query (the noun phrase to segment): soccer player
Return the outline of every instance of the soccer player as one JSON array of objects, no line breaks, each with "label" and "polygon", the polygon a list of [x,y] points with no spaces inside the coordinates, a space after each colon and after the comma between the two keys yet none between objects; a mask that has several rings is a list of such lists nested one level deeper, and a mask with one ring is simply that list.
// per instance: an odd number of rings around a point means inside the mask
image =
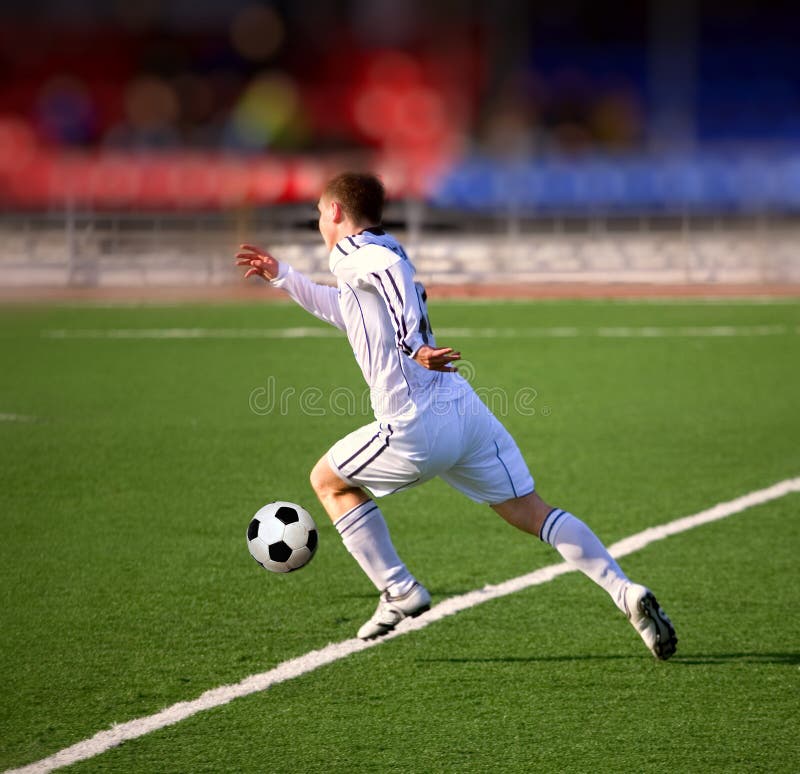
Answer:
[{"label": "soccer player", "polygon": [[369,174],[343,173],[328,181],[318,201],[319,229],[330,254],[330,267],[338,287],[317,284],[264,250],[242,244],[236,265],[248,267],[244,277],[258,276],[281,289],[313,315],[345,331],[369,388],[375,420],[336,442],[311,470],[311,485],[351,554],[381,594],[375,614],[357,631],[360,638],[371,639],[390,633],[403,618],[422,614],[430,608],[430,593],[410,572],[396,552],[380,507],[367,491],[377,498],[417,485],[437,476],[475,501],[489,504],[505,521],[551,545],[570,564],[603,588],[634,626],[652,654],[666,660],[676,651],[677,638],[672,623],[647,587],[631,582],[588,526],[568,511],[547,504],[535,490],[533,479],[512,436],[453,367],[461,353],[436,344],[428,315],[425,290],[414,278],[416,270],[400,244],[381,227],[386,192],[379,178]]}]

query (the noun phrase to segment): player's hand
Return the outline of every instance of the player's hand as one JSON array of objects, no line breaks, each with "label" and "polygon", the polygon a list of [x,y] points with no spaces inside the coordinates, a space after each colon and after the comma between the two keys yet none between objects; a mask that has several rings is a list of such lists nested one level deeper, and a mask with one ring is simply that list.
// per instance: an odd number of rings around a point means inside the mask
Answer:
[{"label": "player's hand", "polygon": [[457,371],[457,368],[452,366],[453,362],[461,359],[461,353],[456,351],[449,347],[439,348],[434,348],[424,344],[414,355],[414,360],[429,370],[444,371]]},{"label": "player's hand", "polygon": [[244,276],[245,279],[255,275],[259,276],[268,281],[275,279],[278,275],[279,269],[278,261],[266,251],[258,247],[246,244],[242,244],[236,256],[237,261],[236,266],[250,266]]}]

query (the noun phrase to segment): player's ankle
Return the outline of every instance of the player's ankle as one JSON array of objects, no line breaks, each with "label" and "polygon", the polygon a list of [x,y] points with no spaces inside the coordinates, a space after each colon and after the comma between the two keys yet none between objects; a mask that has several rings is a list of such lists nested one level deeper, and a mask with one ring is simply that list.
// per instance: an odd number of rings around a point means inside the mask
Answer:
[{"label": "player's ankle", "polygon": [[415,579],[409,572],[402,579],[393,581],[386,589],[386,591],[390,598],[404,597],[405,595],[409,593],[416,583]]}]

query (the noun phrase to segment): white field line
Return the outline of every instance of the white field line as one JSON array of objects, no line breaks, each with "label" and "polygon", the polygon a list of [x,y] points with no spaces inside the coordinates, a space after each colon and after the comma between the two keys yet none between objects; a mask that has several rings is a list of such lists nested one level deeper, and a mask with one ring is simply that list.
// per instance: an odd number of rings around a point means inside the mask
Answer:
[{"label": "white field line", "polygon": [[54,339],[124,339],[138,340],[147,339],[285,339],[308,338],[326,338],[342,336],[341,332],[333,327],[290,327],[292,328],[260,329],[237,328],[233,329],[215,328],[176,328],[142,329],[59,329],[42,331],[42,337]]},{"label": "white field line", "polygon": [[[465,327],[436,329],[437,336],[444,338],[569,338],[589,337],[610,338],[642,338],[751,337],[800,334],[800,328],[781,324],[775,325],[731,326],[693,326],[671,327],[660,326],[583,328],[575,327],[506,327],[484,328]],[[290,327],[273,329],[267,328],[178,328],[136,329],[54,329],[42,331],[42,337],[52,339],[111,339],[115,340],[178,339],[299,339],[330,338],[342,335],[338,329],[331,327]]]},{"label": "white field line", "polygon": [[32,416],[13,413],[0,413],[0,422],[17,422],[24,423],[36,421],[36,417]]},{"label": "white field line", "polygon": [[[528,574],[444,600],[421,617],[406,620],[393,632],[382,639],[366,642],[356,639],[341,641],[284,662],[265,672],[252,675],[235,684],[218,687],[207,691],[194,700],[177,703],[157,713],[119,724],[37,762],[9,771],[4,774],[41,774],[101,754],[122,743],[179,722],[200,712],[215,708],[250,694],[263,691],[275,685],[301,676],[324,666],[413,631],[422,629],[433,623],[488,601],[506,596],[533,586],[541,585],[573,570],[566,562],[544,567]],[[784,480],[769,487],[714,506],[698,513],[637,533],[610,546],[609,551],[616,559],[633,553],[657,541],[721,519],[782,497],[793,492],[800,492],[800,477]]]},{"label": "white field line", "polygon": [[[635,306],[639,305],[650,306],[706,307],[710,306],[719,307],[778,306],[797,305],[798,295],[743,295],[653,296],[605,296],[581,298],[579,304],[586,306],[603,306],[612,305]],[[436,306],[490,306],[500,304],[504,306],[526,306],[534,303],[538,306],[561,306],[576,300],[556,297],[525,298],[521,297],[505,297],[501,294],[495,297],[461,296],[437,296],[435,300]],[[103,310],[134,309],[178,309],[186,307],[187,301],[168,301],[161,299],[120,299],[113,300],[86,299],[75,301],[64,300],[57,303],[59,308],[78,309],[89,308]],[[292,306],[294,302],[288,296],[269,298],[270,305]]]},{"label": "white field line", "polygon": [[[752,306],[795,305],[799,302],[797,295],[743,295],[725,296],[715,295],[681,296],[676,295],[654,296],[602,296],[581,298],[579,304],[586,306],[604,306],[611,305],[634,306],[640,305],[649,306],[707,307],[711,306],[720,307],[729,306],[733,307]],[[562,306],[576,300],[554,297],[527,298],[521,297],[506,297],[499,294],[495,297],[459,296],[442,297],[438,295],[435,299],[436,306],[448,305],[453,306],[490,306],[499,304],[523,306],[534,304],[538,305]],[[78,307],[87,305],[88,302],[83,301],[71,304]],[[114,309],[114,304],[105,304],[107,308]],[[288,298],[285,302],[292,303]],[[138,306],[144,305],[139,301]]]}]

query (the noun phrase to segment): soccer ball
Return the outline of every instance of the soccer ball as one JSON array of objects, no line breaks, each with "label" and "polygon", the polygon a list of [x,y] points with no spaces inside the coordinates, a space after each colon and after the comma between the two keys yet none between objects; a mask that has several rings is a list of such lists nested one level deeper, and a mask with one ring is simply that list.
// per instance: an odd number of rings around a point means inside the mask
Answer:
[{"label": "soccer ball", "polygon": [[270,571],[280,573],[290,572],[301,568],[311,560],[317,548],[318,535],[315,523],[309,513],[302,507],[291,502],[277,501],[260,508],[250,522],[247,531],[247,540],[250,553],[261,566]]}]

